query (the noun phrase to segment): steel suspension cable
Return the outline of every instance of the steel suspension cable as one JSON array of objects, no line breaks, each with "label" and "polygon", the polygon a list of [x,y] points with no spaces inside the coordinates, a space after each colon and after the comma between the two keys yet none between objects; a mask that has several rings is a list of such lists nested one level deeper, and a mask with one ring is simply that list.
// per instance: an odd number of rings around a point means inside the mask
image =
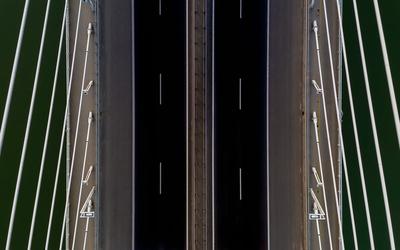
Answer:
[{"label": "steel suspension cable", "polygon": [[[400,148],[400,121],[396,98],[393,84],[393,80],[388,55],[386,44],[380,12],[379,4],[377,0],[373,0],[376,19],[377,22],[380,41],[384,62],[385,69],[388,85],[393,114],[395,122],[395,125],[397,136],[399,148]],[[393,238],[393,242],[394,244],[394,239]],[[394,247],[393,243],[392,247]]]},{"label": "steel suspension cable", "polygon": [[329,125],[328,120],[326,107],[325,92],[323,80],[321,61],[320,57],[319,48],[318,33],[318,29],[316,21],[314,21],[313,28],[315,36],[317,55],[319,71],[319,74],[321,87],[322,93],[321,91],[323,106],[325,126],[327,128],[325,129],[326,133],[328,147],[329,155],[329,159],[330,163],[332,180],[334,189],[334,193],[336,209],[338,222],[340,238],[341,238],[340,243],[342,247],[342,249],[345,249],[343,233],[341,216],[338,198],[338,191],[335,178],[336,177],[335,172],[333,160],[331,144],[330,135]]},{"label": "steel suspension cable", "polygon": [[[83,97],[84,84],[86,77],[86,73],[88,57],[88,54],[90,46],[91,37],[93,30],[92,25],[93,24],[89,23],[87,31],[87,40],[86,44],[85,57],[83,71],[81,87],[79,104],[76,124],[75,129],[75,135],[72,153],[72,156],[70,170],[70,175],[68,179],[66,197],[64,208],[63,224],[62,224],[60,244],[60,250],[62,249],[62,240],[64,235],[66,219],[66,215],[68,210],[69,198],[74,168],[77,139],[78,136],[80,120],[82,107]],[[66,112],[65,115],[67,114]]]},{"label": "steel suspension cable", "polygon": [[[354,217],[354,213],[352,199],[350,181],[349,182],[347,163],[344,141],[343,139],[342,126],[338,101],[338,96],[336,88],[336,80],[334,67],[333,62],[330,34],[329,24],[326,5],[326,0],[323,0],[325,23],[327,40],[331,73],[332,83],[332,87],[334,92],[334,96],[336,115],[339,133],[340,147],[343,159],[343,165],[345,176],[345,181],[348,192],[347,193],[351,220],[353,237],[354,241],[355,249],[358,249],[358,242],[356,229],[356,225]],[[370,213],[369,206],[367,198],[367,194],[365,186],[365,182],[362,165],[359,165],[360,169],[361,177],[363,185],[363,192],[365,208],[367,216],[367,220],[368,228],[370,235],[373,239],[372,232],[372,228],[370,218]],[[372,243],[371,247],[374,248]]]},{"label": "steel suspension cable", "polygon": [[43,53],[47,29],[48,19],[50,8],[51,0],[48,0],[47,3],[44,21],[41,38],[38,58],[37,60],[35,76],[30,104],[28,118],[24,138],[22,151],[19,166],[17,180],[14,195],[11,214],[8,230],[6,246],[6,250],[10,249],[10,247],[12,236],[15,218],[16,211],[18,200],[21,182],[24,166],[26,154],[30,133],[30,131],[35,102],[40,72]]},{"label": "steel suspension cable", "polygon": [[26,22],[30,1],[31,0],[26,0],[25,2],[21,24],[18,38],[16,50],[14,58],[13,66],[7,94],[5,107],[3,115],[2,120],[0,131],[0,157],[1,155],[2,149],[4,141],[5,133],[6,128],[10,109],[13,92],[16,78],[16,75],[19,63],[21,49],[24,36]]},{"label": "steel suspension cable", "polygon": [[92,112],[89,113],[88,122],[87,133],[85,143],[84,160],[83,158],[82,169],[81,178],[78,199],[76,209],[75,221],[73,234],[72,247],[71,249],[75,249],[76,236],[78,221],[79,215],[79,211],[82,193],[84,177],[85,173],[86,162],[87,158],[87,154],[90,136],[91,126],[93,120],[93,116]]},{"label": "steel suspension cable", "polygon": [[[371,94],[370,89],[368,73],[365,56],[362,35],[359,22],[357,5],[354,5],[354,12],[355,10],[357,32],[362,64],[365,85],[366,89],[368,105],[369,110],[370,114],[370,119],[372,127],[376,154],[378,165],[383,196],[385,208],[385,211],[388,229],[391,248],[395,250],[395,245],[393,231],[392,223],[389,204],[384,173],[382,160],[380,148],[375,119]],[[339,15],[340,8],[338,0],[337,1],[337,6],[339,19],[339,23],[342,41],[345,60],[345,66],[347,76],[348,74],[348,67],[347,56],[345,47],[345,43],[342,20],[340,13]]]},{"label": "steel suspension cable", "polygon": [[54,105],[55,95],[57,87],[60,61],[62,49],[63,39],[64,37],[67,8],[67,5],[64,5],[63,20],[61,26],[60,38],[59,41],[57,58],[55,71],[54,76],[52,92],[48,117],[46,129],[45,139],[43,147],[41,160],[39,176],[37,186],[34,205],[31,222],[28,245],[28,249],[31,249],[32,245],[33,235],[35,226],[36,216],[39,199],[41,187],[43,173],[47,150],[48,141],[49,137],[51,124]]},{"label": "steel suspension cable", "polygon": [[[326,191],[325,186],[325,182],[322,165],[322,161],[320,148],[320,144],[318,132],[318,123],[316,115],[314,111],[313,116],[314,130],[315,134],[317,149],[319,166],[320,174],[321,174],[322,186],[323,195],[325,212],[326,216],[328,235],[330,249],[333,250],[332,238],[331,234],[330,221],[329,213],[327,204]],[[319,225],[318,227],[318,232],[319,230]]]},{"label": "steel suspension cable", "polygon": [[[70,72],[68,86],[66,102],[63,125],[60,142],[57,166],[56,170],[55,181],[53,189],[52,200],[50,211],[49,222],[46,237],[46,242],[45,249],[48,250],[49,246],[54,211],[56,194],[58,185],[58,181],[59,175],[64,142],[66,125],[68,110],[68,106],[69,104],[71,91],[73,74],[74,74],[75,63],[77,43],[79,32],[81,12],[82,1],[79,1],[79,5],[77,17],[77,23],[74,40],[74,44]],[[65,2],[66,6],[69,2],[66,0]],[[63,226],[64,228],[64,223]]]}]

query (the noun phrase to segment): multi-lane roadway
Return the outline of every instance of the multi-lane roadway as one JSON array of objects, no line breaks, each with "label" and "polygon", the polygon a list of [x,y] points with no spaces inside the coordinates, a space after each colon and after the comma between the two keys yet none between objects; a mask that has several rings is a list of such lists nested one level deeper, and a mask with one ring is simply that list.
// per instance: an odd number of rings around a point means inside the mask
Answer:
[{"label": "multi-lane roadway", "polygon": [[[212,74],[210,105],[214,108],[207,120],[212,120],[212,142],[213,159],[207,167],[212,168],[214,182],[212,199],[213,221],[210,225],[213,237],[209,239],[216,249],[304,249],[306,237],[304,171],[304,116],[303,112],[306,44],[305,29],[306,1],[273,0],[233,1],[214,0],[206,2],[214,7],[212,17],[205,27],[213,42],[204,44],[212,53],[205,63],[211,64]],[[187,87],[187,58],[186,1],[119,1],[99,1],[99,61],[100,109],[99,216],[99,248],[106,249],[184,249],[187,243],[187,231],[193,227],[187,223],[187,166]]]}]

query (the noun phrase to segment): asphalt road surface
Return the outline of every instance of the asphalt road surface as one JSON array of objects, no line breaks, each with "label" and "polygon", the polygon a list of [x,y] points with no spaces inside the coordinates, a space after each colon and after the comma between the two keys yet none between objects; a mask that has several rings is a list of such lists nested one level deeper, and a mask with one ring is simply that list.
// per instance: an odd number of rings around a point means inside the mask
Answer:
[{"label": "asphalt road surface", "polygon": [[[100,50],[101,120],[101,156],[100,191],[100,215],[99,247],[105,249],[185,249],[186,215],[186,172],[185,125],[186,117],[185,102],[186,71],[185,62],[185,0],[178,2],[163,2],[160,9],[159,1],[135,1],[134,9],[130,1],[101,1],[99,6],[100,40]],[[135,46],[135,60],[133,65],[133,46]],[[134,29],[136,38],[131,37]],[[135,17],[133,23],[132,16],[133,12]],[[135,126],[134,139],[132,133]],[[135,204],[134,211],[131,204]]]},{"label": "asphalt road surface", "polygon": [[267,0],[251,1],[243,1],[242,6],[239,1],[229,1],[215,0],[215,46],[214,50],[215,60],[214,104],[215,134],[214,148],[215,152],[215,223],[216,249],[267,249],[267,194],[266,141],[266,104],[267,12]]},{"label": "asphalt road surface", "polygon": [[136,249],[184,249],[186,237],[186,77],[186,25],[186,7],[185,0],[173,1],[151,1],[144,0],[135,2],[135,101],[136,110],[135,117],[136,122],[135,159],[135,243]]},{"label": "asphalt road surface", "polygon": [[[303,161],[304,140],[303,93],[305,74],[304,56],[305,52],[304,28],[306,8],[305,1],[270,0],[270,17],[268,18],[267,0],[243,1],[240,19],[240,1],[215,1],[215,181],[216,249],[267,249],[268,241],[271,249],[303,249],[305,238],[305,209]],[[100,124],[99,223],[99,248],[108,249],[184,249],[185,244],[185,211],[186,205],[185,164],[185,5],[183,0],[179,2],[162,1],[161,16],[158,1],[137,1],[133,8],[130,1],[103,1],[99,2],[100,110]],[[269,39],[269,79],[267,73],[267,40]],[[132,47],[135,43],[135,69],[132,62]],[[269,139],[267,142],[267,123],[269,117]],[[135,13],[134,28],[131,19],[134,8]],[[134,188],[131,180],[135,180],[136,192],[131,192]],[[269,165],[269,187],[266,186]],[[133,141],[133,126],[137,135]],[[267,35],[268,19],[270,30]],[[135,29],[135,39],[131,38]],[[266,156],[269,149],[269,162]]]},{"label": "asphalt road surface", "polygon": [[303,116],[304,99],[305,69],[305,55],[306,51],[305,24],[307,9],[306,1],[280,0],[270,0],[270,19],[269,78],[269,159],[270,215],[270,249],[304,249],[306,236],[305,219],[307,215],[306,204],[306,194],[304,188],[304,127],[304,122],[307,118]]},{"label": "asphalt road surface", "polygon": [[132,124],[132,102],[133,98],[132,79],[132,50],[131,1],[117,0],[112,1],[100,0],[98,4],[99,70],[99,85],[100,93],[99,101],[100,117],[98,117],[100,126],[99,162],[98,185],[98,218],[98,249],[130,249],[132,245],[132,169]]}]

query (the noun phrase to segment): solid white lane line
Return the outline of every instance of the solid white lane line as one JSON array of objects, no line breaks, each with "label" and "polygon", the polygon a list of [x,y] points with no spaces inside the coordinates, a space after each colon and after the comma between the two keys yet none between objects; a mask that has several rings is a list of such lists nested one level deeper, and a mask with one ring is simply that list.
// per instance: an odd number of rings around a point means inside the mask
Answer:
[{"label": "solid white lane line", "polygon": [[211,109],[212,115],[211,119],[212,124],[211,135],[211,160],[212,190],[212,201],[211,199],[212,207],[212,250],[215,250],[215,151],[214,153],[215,145],[215,134],[214,136],[215,130],[215,106],[214,108],[215,100],[215,0],[212,0],[212,31],[211,29],[212,46],[211,51],[212,49],[212,65],[211,69],[212,77],[212,111]]},{"label": "solid white lane line", "polygon": [[266,165],[267,171],[267,221],[268,219],[267,226],[267,239],[268,249],[271,249],[270,242],[271,235],[270,234],[270,178],[269,174],[270,172],[270,164],[269,159],[270,161],[269,146],[269,76],[270,70],[269,66],[270,58],[269,60],[270,46],[270,0],[268,0],[267,13],[267,62],[266,60],[267,67],[266,72],[267,70],[266,85],[266,103],[267,101],[266,107],[267,105],[266,112],[266,128],[267,126],[266,133],[266,137],[267,161]]},{"label": "solid white lane line", "polygon": [[136,123],[135,114],[135,99],[136,101],[135,95],[136,91],[135,80],[135,26],[135,0],[131,0],[131,35],[132,43],[131,47],[132,77],[132,98],[131,105],[132,109],[131,113],[132,121],[131,119],[132,125],[132,139],[131,137],[132,143],[132,159],[131,157],[132,165],[132,183],[131,190],[132,194],[131,211],[131,225],[132,231],[131,250],[135,250],[135,196],[136,198],[135,191],[135,168],[136,170],[135,161],[135,136],[136,126],[135,121]]},{"label": "solid white lane line", "polygon": [[162,14],[162,0],[159,0],[159,4],[158,13],[160,17]]},{"label": "solid white lane line", "polygon": [[190,200],[189,193],[189,0],[186,0],[186,11],[185,15],[186,19],[186,52],[185,50],[186,56],[186,87],[186,94],[185,98],[186,106],[186,132],[186,169],[186,243],[186,250],[189,250],[189,214],[189,198]]}]

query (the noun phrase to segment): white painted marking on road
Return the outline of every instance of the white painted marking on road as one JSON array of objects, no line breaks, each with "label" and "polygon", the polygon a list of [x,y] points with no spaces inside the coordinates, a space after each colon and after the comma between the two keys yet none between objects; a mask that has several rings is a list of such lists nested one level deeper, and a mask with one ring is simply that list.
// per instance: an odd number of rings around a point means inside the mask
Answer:
[{"label": "white painted marking on road", "polygon": [[270,0],[268,0],[267,13],[267,37],[267,67],[266,72],[267,70],[267,87],[266,85],[267,97],[266,96],[267,104],[266,115],[267,129],[266,133],[267,139],[266,145],[267,153],[267,221],[268,219],[267,228],[267,239],[268,249],[271,249],[270,244],[270,192],[270,188],[269,183],[270,185],[269,172],[270,168],[269,161],[269,111],[269,57],[270,41],[269,36],[270,38]]},{"label": "white painted marking on road", "polygon": [[240,19],[244,18],[243,17],[243,5],[242,0],[240,0]]},{"label": "white painted marking on road", "polygon": [[186,108],[186,161],[186,243],[186,250],[189,250],[189,0],[186,0],[186,55]]},{"label": "white painted marking on road", "polygon": [[160,17],[162,14],[162,0],[159,0],[159,4],[158,13]]},{"label": "white painted marking on road", "polygon": [[159,195],[163,194],[162,193],[162,162],[160,162],[159,165]]},{"label": "white painted marking on road", "polygon": [[160,72],[159,77],[159,104],[161,107],[162,103],[162,75]]},{"label": "white painted marking on road", "polygon": [[242,108],[242,80],[243,79],[239,78],[239,110],[243,109]]},{"label": "white painted marking on road", "polygon": [[131,129],[132,137],[132,159],[131,157],[132,165],[132,183],[131,190],[132,194],[131,217],[132,217],[131,224],[132,231],[131,234],[132,238],[131,243],[132,247],[130,249],[135,250],[135,171],[136,167],[135,162],[135,139],[136,133],[135,135],[136,128],[135,130],[136,125],[135,112],[135,94],[136,90],[135,81],[135,43],[135,12],[134,8],[135,4],[135,0],[131,0],[131,26],[132,32],[131,30],[132,44],[131,51],[133,60],[132,61],[132,95],[133,99],[132,104],[132,114],[131,112],[132,120],[132,131]]},{"label": "white painted marking on road", "polygon": [[212,77],[212,116],[211,120],[212,124],[211,135],[211,156],[212,160],[211,160],[212,190],[212,200],[211,198],[212,206],[212,214],[211,218],[212,222],[212,250],[215,250],[215,154],[214,150],[215,146],[215,137],[214,133],[215,129],[215,123],[214,119],[215,113],[215,109],[214,105],[215,101],[215,0],[212,0],[212,16],[211,14],[212,22],[212,28],[211,32],[212,44],[212,63],[211,71]]},{"label": "white painted marking on road", "polygon": [[239,168],[239,199],[242,200],[242,170],[243,169]]}]

